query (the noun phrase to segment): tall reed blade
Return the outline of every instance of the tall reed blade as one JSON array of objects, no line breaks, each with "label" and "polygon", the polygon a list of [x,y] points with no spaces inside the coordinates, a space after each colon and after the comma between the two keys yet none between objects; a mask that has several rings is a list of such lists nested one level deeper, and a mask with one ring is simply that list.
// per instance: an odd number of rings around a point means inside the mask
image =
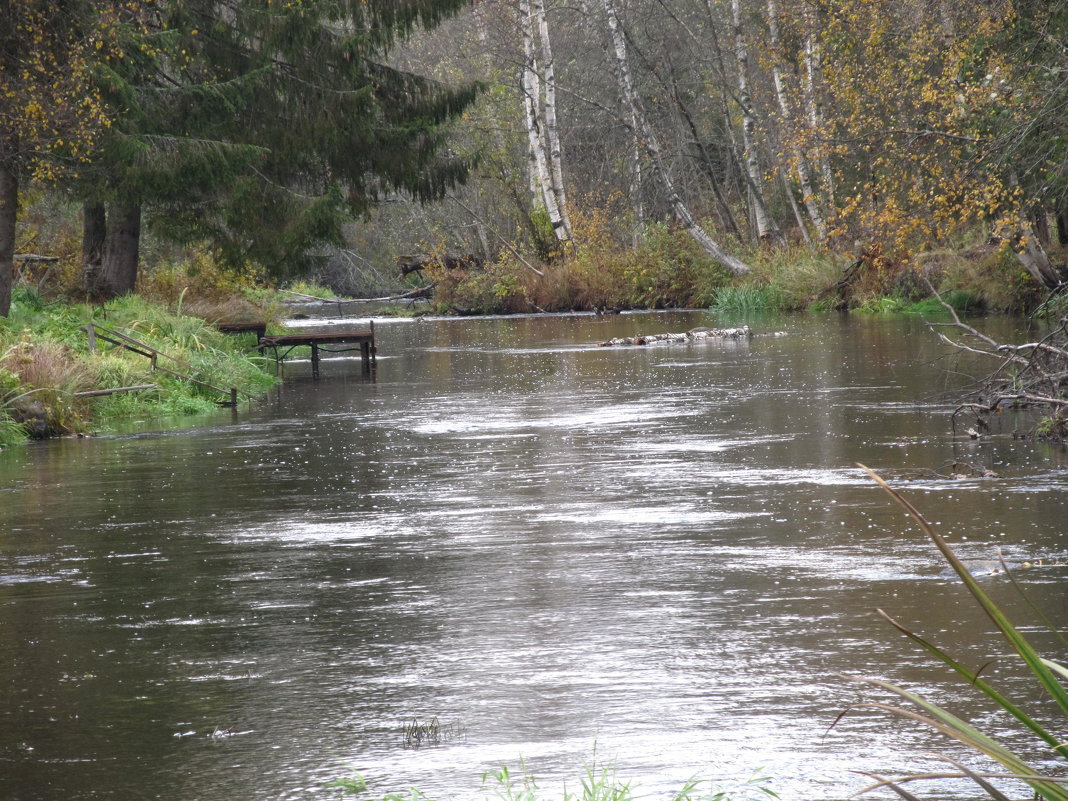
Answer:
[{"label": "tall reed blade", "polygon": [[875,610],[889,623],[919,645],[925,650],[950,667],[970,683],[997,703],[1000,707],[1008,712],[1056,750],[1064,748],[1064,744],[1013,702],[980,677],[979,672],[970,670],[936,646],[908,629],[881,610]]},{"label": "tall reed blade", "polygon": [[[1068,692],[1046,665],[1040,656],[983,589],[975,578],[943,538],[935,532],[920,512],[866,465],[858,464],[875,481],[903,508],[909,513],[948,561],[976,600],[1013,647],[1039,682],[1064,714],[1068,717]],[[1068,757],[1068,748],[1060,747],[1058,752]]]}]

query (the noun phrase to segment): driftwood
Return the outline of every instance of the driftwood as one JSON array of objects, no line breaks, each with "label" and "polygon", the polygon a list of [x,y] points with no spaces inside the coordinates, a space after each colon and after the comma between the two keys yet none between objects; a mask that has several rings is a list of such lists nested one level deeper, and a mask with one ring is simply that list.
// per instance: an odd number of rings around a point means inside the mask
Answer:
[{"label": "driftwood", "polygon": [[433,294],[434,284],[424,286],[415,288],[407,292],[397,295],[385,297],[369,298],[360,298],[341,301],[343,303],[362,303],[385,302],[404,300],[413,300],[429,298]]},{"label": "driftwood", "polygon": [[658,343],[674,343],[689,342],[706,339],[749,339],[752,335],[751,329],[746,324],[739,328],[714,329],[710,328],[697,328],[681,333],[667,333],[618,338],[612,339],[598,343],[599,347],[635,345],[644,345]]},{"label": "driftwood", "polygon": [[54,263],[60,261],[59,257],[34,254],[15,254],[12,259],[17,262],[34,263]]},{"label": "driftwood", "polygon": [[397,301],[402,300],[413,300],[430,297],[435,286],[431,284],[426,286],[418,287],[407,292],[392,296],[369,298],[324,298],[286,290],[279,290],[290,294],[309,299],[308,302],[317,302],[322,304],[339,305]]},{"label": "driftwood", "polygon": [[[997,341],[962,321],[956,310],[927,282],[928,288],[952,318],[950,323],[928,322],[942,341],[960,351],[985,357],[994,365],[993,370],[985,376],[974,380],[971,386],[963,390],[964,396],[952,416],[955,428],[958,415],[966,413],[974,417],[975,427],[967,430],[968,435],[977,440],[990,429],[990,417],[1009,409],[1033,409],[1045,414],[1045,419],[1038,421],[1026,437],[1037,435],[1058,441],[1068,441],[1068,316],[1063,316],[1038,340],[1021,344],[1006,344]],[[947,332],[956,332],[955,338]]]},{"label": "driftwood", "polygon": [[844,310],[848,305],[848,293],[853,283],[859,278],[861,269],[865,266],[867,257],[863,255],[850,264],[844,271],[841,278],[834,284],[823,289],[817,296],[817,300],[832,298],[832,309],[837,310]]}]

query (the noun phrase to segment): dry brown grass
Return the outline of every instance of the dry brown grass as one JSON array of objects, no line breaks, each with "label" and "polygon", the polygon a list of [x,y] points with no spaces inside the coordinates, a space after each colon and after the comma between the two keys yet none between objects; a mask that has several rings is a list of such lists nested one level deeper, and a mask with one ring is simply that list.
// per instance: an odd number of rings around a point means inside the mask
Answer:
[{"label": "dry brown grass", "polygon": [[17,376],[21,384],[28,389],[5,401],[7,412],[18,421],[24,423],[33,436],[55,436],[85,429],[85,404],[74,397],[74,393],[94,387],[94,377],[87,367],[65,346],[50,342],[34,342],[29,331],[24,331],[19,340],[0,356],[0,367]]}]

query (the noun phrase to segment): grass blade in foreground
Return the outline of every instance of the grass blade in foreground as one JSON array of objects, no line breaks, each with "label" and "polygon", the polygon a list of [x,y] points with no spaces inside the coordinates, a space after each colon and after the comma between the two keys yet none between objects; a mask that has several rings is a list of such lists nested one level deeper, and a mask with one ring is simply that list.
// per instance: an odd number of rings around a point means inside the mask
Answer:
[{"label": "grass blade in foreground", "polygon": [[[1061,785],[1068,780],[1042,775],[1016,754],[967,722],[921,697],[888,682],[873,678],[847,677],[843,678],[870,684],[891,692],[919,707],[921,712],[885,703],[865,703],[858,706],[886,711],[924,724],[995,760],[1008,769],[1014,778],[1026,782],[1037,796],[1053,801],[1068,801],[1068,788]],[[973,597],[1013,647],[1024,663],[1064,714],[1068,715],[1068,693],[1059,678],[1068,676],[1068,670],[1041,657],[979,584],[952,549],[916,508],[867,467],[860,465],[918,524],[954,569]],[[1018,706],[979,677],[980,671],[972,671],[937,647],[907,629],[879,610],[884,618],[929,653],[967,679],[1041,739],[1059,756],[1068,756],[1068,744],[1060,741]],[[901,782],[936,777],[929,775],[883,781],[861,792],[888,786],[904,798],[905,794],[899,786]],[[963,775],[968,775],[998,801],[1004,798],[997,790],[959,764]]]},{"label": "grass blade in foreground", "polygon": [[[1053,674],[1035,650],[992,600],[942,537],[934,531],[921,513],[872,470],[861,464],[862,468],[901,506],[910,514],[947,560],[983,609],[1003,634],[1063,713],[1068,717],[1068,692]],[[1063,746],[1058,749],[1062,755],[1068,756],[1068,746]]]},{"label": "grass blade in foreground", "polygon": [[972,671],[947,654],[941,649],[914,633],[892,618],[880,609],[876,609],[878,613],[893,626],[962,676],[974,686],[992,699],[1003,709],[1008,712],[1044,741],[1055,749],[1063,749],[1064,744],[1013,702],[980,677],[978,672]]}]

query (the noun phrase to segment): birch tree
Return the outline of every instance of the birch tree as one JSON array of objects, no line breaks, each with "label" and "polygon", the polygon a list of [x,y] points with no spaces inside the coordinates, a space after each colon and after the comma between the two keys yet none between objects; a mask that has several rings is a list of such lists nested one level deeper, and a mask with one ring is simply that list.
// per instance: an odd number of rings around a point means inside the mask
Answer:
[{"label": "birch tree", "polygon": [[808,123],[809,145],[808,149],[821,177],[824,208],[831,210],[835,209],[835,179],[827,146],[824,142],[827,126],[818,89],[822,83],[822,51],[818,36],[816,11],[812,4],[803,0],[802,11],[804,24],[803,69],[801,73],[801,97]]},{"label": "birch tree", "polygon": [[642,100],[635,88],[629,63],[626,39],[614,0],[602,0],[616,65],[616,71],[621,96],[629,111],[629,116],[636,128],[649,160],[654,179],[660,184],[676,216],[682,223],[688,232],[708,254],[735,275],[743,275],[751,271],[749,266],[726,251],[703,229],[681,198],[668,171],[663,158],[659,140],[648,120]]},{"label": "birch tree", "polygon": [[524,59],[521,71],[521,81],[524,104],[524,118],[528,137],[531,188],[536,200],[543,203],[555,235],[560,242],[571,242],[572,235],[564,186],[562,156],[557,120],[555,67],[545,10],[544,0],[520,0],[519,11],[523,43]]}]

